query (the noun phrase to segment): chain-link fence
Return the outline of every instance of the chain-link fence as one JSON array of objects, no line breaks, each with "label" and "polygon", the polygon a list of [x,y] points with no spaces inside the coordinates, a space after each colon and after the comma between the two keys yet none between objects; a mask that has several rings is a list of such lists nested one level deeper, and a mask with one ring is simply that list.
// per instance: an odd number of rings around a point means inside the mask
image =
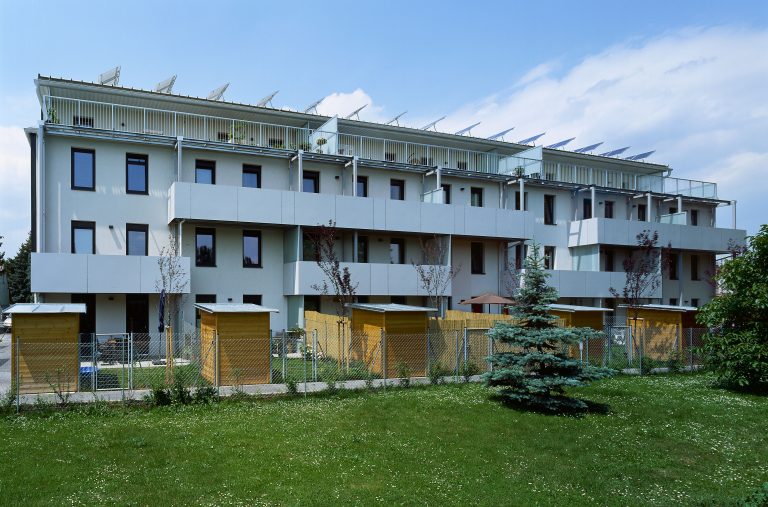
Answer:
[{"label": "chain-link fence", "polygon": [[[12,385],[17,395],[48,394],[63,400],[74,394],[88,393],[112,399],[138,398],[153,388],[180,384],[190,388],[204,387],[241,389],[247,386],[266,386],[270,384],[291,384],[305,391],[317,389],[340,382],[356,382],[385,386],[390,383],[422,378],[435,382],[448,379],[470,378],[491,368],[487,359],[493,353],[514,350],[510,345],[489,337],[487,328],[465,328],[460,330],[434,330],[413,334],[386,333],[380,330],[331,333],[315,330],[308,332],[274,332],[261,336],[229,336],[192,330],[173,335],[164,333],[82,334],[75,340],[42,341],[14,335],[12,341]],[[641,327],[636,330],[629,326],[608,325],[602,337],[582,341],[579,345],[562,349],[563,353],[587,363],[633,373],[662,371],[695,370],[702,362],[698,352],[705,330],[674,327]]]}]

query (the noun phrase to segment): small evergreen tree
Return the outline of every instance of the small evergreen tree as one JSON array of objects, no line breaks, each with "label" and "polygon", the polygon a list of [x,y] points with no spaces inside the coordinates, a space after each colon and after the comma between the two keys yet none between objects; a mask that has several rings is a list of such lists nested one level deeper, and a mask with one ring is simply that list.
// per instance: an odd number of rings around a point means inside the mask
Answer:
[{"label": "small evergreen tree", "polygon": [[594,380],[602,379],[613,374],[613,370],[584,365],[579,360],[568,357],[568,349],[580,341],[597,337],[603,333],[589,328],[563,328],[555,326],[556,317],[550,313],[549,305],[557,301],[558,295],[555,289],[547,285],[548,274],[543,270],[543,259],[538,245],[534,245],[530,256],[525,261],[525,271],[515,305],[510,308],[512,315],[516,317],[516,322],[498,321],[489,333],[490,337],[509,346],[509,351],[495,353],[489,358],[494,370],[483,375],[487,386],[501,388],[499,394],[508,403],[530,409],[557,412],[586,410],[588,406],[583,400],[566,397],[564,389],[568,387],[583,386]]},{"label": "small evergreen tree", "polygon": [[8,281],[11,303],[25,303],[32,302],[32,298],[30,286],[30,263],[31,241],[31,233],[27,239],[21,246],[16,256],[6,261],[6,267],[8,270]]}]

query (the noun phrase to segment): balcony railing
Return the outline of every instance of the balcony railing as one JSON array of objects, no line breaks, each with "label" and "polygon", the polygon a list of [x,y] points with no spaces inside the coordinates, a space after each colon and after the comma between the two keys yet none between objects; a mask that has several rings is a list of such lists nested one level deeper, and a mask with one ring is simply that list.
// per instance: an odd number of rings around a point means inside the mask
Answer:
[{"label": "balcony railing", "polygon": [[44,115],[49,123],[114,131],[167,136],[268,148],[295,150],[346,156],[357,156],[362,159],[427,166],[439,166],[449,169],[496,174],[523,175],[540,179],[637,191],[645,191],[705,198],[717,198],[717,184],[699,181],[611,170],[579,165],[529,159],[510,155],[333,132],[325,132],[303,128],[164,110],[50,96],[44,96]]}]

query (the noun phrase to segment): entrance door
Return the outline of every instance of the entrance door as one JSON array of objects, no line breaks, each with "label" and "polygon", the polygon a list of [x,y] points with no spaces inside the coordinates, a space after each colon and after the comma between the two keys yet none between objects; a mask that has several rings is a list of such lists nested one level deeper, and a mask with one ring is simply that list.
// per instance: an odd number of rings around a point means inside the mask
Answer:
[{"label": "entrance door", "polygon": [[139,358],[149,353],[149,296],[146,294],[126,294],[126,333],[133,333],[134,337],[133,342],[134,352]]}]

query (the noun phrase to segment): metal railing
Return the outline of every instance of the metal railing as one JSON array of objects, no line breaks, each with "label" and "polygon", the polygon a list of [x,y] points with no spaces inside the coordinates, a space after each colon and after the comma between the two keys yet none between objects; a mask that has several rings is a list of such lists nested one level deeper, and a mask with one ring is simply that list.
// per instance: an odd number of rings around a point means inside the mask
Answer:
[{"label": "metal railing", "polygon": [[295,150],[346,156],[357,156],[362,159],[426,166],[439,166],[449,169],[496,174],[522,175],[545,180],[639,191],[646,191],[705,198],[717,198],[717,187],[715,183],[652,175],[644,175],[595,167],[536,160],[494,152],[487,152],[334,132],[325,132],[304,128],[189,113],[51,96],[44,96],[44,114],[46,121],[54,124],[114,131],[168,136],[269,148]]}]

